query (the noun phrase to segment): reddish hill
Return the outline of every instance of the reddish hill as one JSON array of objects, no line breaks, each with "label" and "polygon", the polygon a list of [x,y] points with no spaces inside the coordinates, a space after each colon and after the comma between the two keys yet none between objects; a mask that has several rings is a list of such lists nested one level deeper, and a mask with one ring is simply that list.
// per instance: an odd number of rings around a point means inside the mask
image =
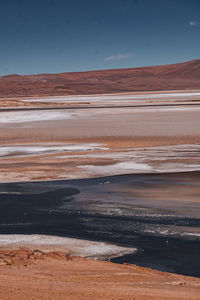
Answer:
[{"label": "reddish hill", "polygon": [[12,75],[0,77],[0,97],[34,96],[60,95],[81,94],[113,93],[118,92],[143,91],[161,90],[182,89],[200,89],[200,60],[194,60],[188,62],[169,65],[125,69],[103,70],[99,71],[79,72],[52,74],[28,75]]}]

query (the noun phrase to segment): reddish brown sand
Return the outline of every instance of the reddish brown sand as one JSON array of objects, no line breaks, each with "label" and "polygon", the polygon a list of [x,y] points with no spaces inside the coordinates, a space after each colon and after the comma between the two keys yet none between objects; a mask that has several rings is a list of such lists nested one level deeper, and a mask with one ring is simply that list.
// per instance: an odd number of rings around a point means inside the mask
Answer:
[{"label": "reddish brown sand", "polygon": [[38,251],[32,251],[22,247],[19,251],[0,251],[0,299],[4,300],[11,299],[20,300],[35,299],[59,299],[88,300],[97,299],[101,300],[106,299],[120,300],[124,299],[155,299],[159,300],[163,299],[200,299],[200,279],[161,272],[132,265],[123,265],[80,258],[70,257],[61,252],[52,252],[48,254]]}]

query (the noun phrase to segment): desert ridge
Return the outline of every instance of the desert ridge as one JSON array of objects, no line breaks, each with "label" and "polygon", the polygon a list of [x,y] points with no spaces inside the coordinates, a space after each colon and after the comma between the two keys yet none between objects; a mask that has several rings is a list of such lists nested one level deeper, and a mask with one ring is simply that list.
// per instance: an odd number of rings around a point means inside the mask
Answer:
[{"label": "desert ridge", "polygon": [[103,70],[96,71],[78,72],[51,74],[27,75],[17,75],[17,74],[0,77],[0,97],[9,97],[13,98],[21,96],[41,96],[76,95],[101,94],[108,93],[130,92],[137,91],[151,91],[191,89],[199,89],[200,85],[200,60],[193,60],[187,62],[175,64],[158,66],[123,69]]}]

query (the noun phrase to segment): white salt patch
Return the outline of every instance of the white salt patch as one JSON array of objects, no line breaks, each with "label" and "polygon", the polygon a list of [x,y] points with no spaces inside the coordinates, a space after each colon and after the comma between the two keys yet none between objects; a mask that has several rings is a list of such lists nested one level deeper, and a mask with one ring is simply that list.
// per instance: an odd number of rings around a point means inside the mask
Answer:
[{"label": "white salt patch", "polygon": [[121,100],[127,100],[130,102],[133,100],[147,100],[151,99],[151,100],[155,99],[160,101],[165,100],[163,101],[170,100],[170,98],[190,98],[196,96],[200,96],[200,92],[175,92],[169,93],[171,92],[167,93],[154,93],[156,94],[150,93],[151,94],[145,93],[136,94],[122,95],[104,95],[106,94],[100,95],[90,95],[76,96],[78,95],[72,96],[62,96],[47,98],[27,99],[21,100],[24,102],[43,102],[60,103],[75,102],[73,103],[80,102],[92,102],[90,103],[106,101],[107,103],[115,101],[116,103],[117,99],[120,103]]},{"label": "white salt patch", "polygon": [[156,108],[152,106],[153,107],[147,108],[143,107],[141,108],[139,109],[134,109],[134,111],[142,112],[141,111],[141,109],[142,109],[143,112],[152,111],[150,112],[154,112],[161,111],[159,112],[175,111],[195,111],[200,110],[200,107],[194,106],[195,107],[181,106],[174,106],[168,107],[164,105],[161,107],[156,107]]},{"label": "white salt patch", "polygon": [[183,235],[193,236],[200,237],[200,233],[194,233],[185,232],[181,235]]},{"label": "white salt patch", "polygon": [[14,157],[19,156],[23,156],[45,154],[55,153],[64,152],[77,152],[88,151],[103,150],[107,150],[109,149],[104,147],[100,147],[101,145],[102,144],[89,143],[87,144],[76,144],[56,145],[35,146],[29,146],[25,145],[21,146],[6,146],[0,147],[0,157],[4,157],[10,155]]},{"label": "white salt patch", "polygon": [[[137,159],[137,163],[139,160],[139,163],[143,162],[146,160],[166,160],[173,157],[178,158],[192,158],[196,157],[199,158],[200,154],[200,145],[199,145],[185,144],[187,145],[162,146],[150,147],[142,148],[128,149],[128,151],[124,151],[127,149],[123,149],[117,152],[110,152],[101,154],[101,153],[84,154],[80,157],[86,158],[105,158],[122,159],[124,160],[128,158],[129,159]],[[56,158],[61,158],[78,157],[80,156],[75,155],[71,156],[68,155],[64,156],[56,156]]]},{"label": "white salt patch", "polygon": [[138,250],[135,248],[122,247],[111,244],[100,242],[96,242],[85,240],[81,240],[72,238],[51,236],[43,235],[0,235],[0,246],[6,247],[7,246],[35,246],[40,247],[51,246],[58,249],[63,250],[64,248],[70,251],[74,255],[88,257],[108,257],[121,256],[132,253],[134,253]]},{"label": "white salt patch", "polygon": [[[164,146],[130,149],[127,151],[122,150],[117,152],[99,153],[84,154],[79,156],[73,155],[57,156],[56,158],[62,159],[66,158],[79,157],[88,159],[93,158],[112,159],[119,160],[119,163],[107,166],[93,166],[89,165],[83,166],[78,166],[86,169],[92,173],[103,174],[118,174],[118,172],[123,173],[142,172],[146,172],[147,169],[151,172],[170,172],[187,171],[200,170],[200,164],[192,163],[186,163],[177,160],[192,159],[199,158],[200,154],[200,145],[192,145],[187,145]],[[168,159],[173,159],[175,161],[167,162]]]},{"label": "white salt patch", "polygon": [[138,170],[148,170],[152,168],[146,164],[144,164],[132,162],[128,161],[130,162],[121,162],[114,165],[117,168],[126,169],[133,170],[137,169]]},{"label": "white salt patch", "polygon": [[0,124],[3,123],[20,123],[29,122],[44,121],[51,120],[64,119],[68,119],[74,117],[76,114],[72,112],[64,111],[60,110],[60,111],[47,110],[49,111],[25,111],[5,112],[1,112],[0,115]]},{"label": "white salt patch", "polygon": [[116,174],[131,173],[143,171],[151,170],[151,167],[146,164],[142,164],[133,162],[129,161],[131,162],[120,162],[115,164],[104,166],[99,166],[89,165],[79,166],[79,168],[83,168],[93,173],[100,174],[111,175]]}]

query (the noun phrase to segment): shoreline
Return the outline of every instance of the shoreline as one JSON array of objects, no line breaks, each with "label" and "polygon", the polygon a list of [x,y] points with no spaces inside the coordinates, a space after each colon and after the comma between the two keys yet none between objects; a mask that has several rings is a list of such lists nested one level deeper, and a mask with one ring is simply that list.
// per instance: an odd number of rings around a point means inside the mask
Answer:
[{"label": "shoreline", "polygon": [[85,240],[78,238],[65,237],[57,236],[46,235],[32,234],[28,235],[22,234],[12,235],[14,234],[4,235],[0,234],[0,250],[14,249],[22,247],[26,247],[32,250],[36,249],[40,249],[42,251],[61,251],[73,256],[84,257],[90,259],[107,260],[121,257],[125,255],[137,253],[135,252],[139,251],[135,248],[127,247],[123,247],[112,244],[105,242],[97,242],[89,240]]},{"label": "shoreline", "polygon": [[[48,240],[53,233],[53,239],[75,238],[76,242],[84,240],[96,247],[97,243],[104,244],[114,245],[116,252],[107,256],[116,256],[110,260],[148,266],[151,261],[150,267],[170,272],[193,275],[200,277],[197,264],[198,254],[200,250],[200,233],[198,229],[200,222],[198,213],[199,205],[199,199],[195,198],[191,201],[185,201],[182,195],[193,186],[194,198],[198,191],[200,171],[195,172],[187,172],[162,174],[158,173],[148,174],[121,175],[75,180],[17,183],[8,183],[0,184],[1,194],[1,213],[0,231],[2,236],[9,233],[9,237],[18,234],[31,236],[48,235]],[[166,203],[161,192],[165,185],[168,191],[177,196],[171,201]],[[128,248],[131,252],[119,257],[118,247]],[[155,200],[145,199],[151,192],[155,193]],[[182,194],[178,198],[178,193],[172,189],[181,187]],[[21,243],[20,246],[29,246],[30,243]],[[168,260],[161,258],[164,252]],[[12,212],[6,205],[13,207]],[[131,255],[134,248],[138,251]],[[7,210],[7,216],[3,213]],[[134,201],[135,192],[137,196]],[[100,255],[106,257],[107,254]],[[86,253],[87,257],[91,255]],[[36,245],[40,246],[41,242]]]},{"label": "shoreline", "polygon": [[112,178],[117,178],[129,176],[135,175],[133,176],[140,175],[144,175],[148,176],[155,175],[161,176],[159,175],[174,175],[178,174],[181,175],[192,174],[196,174],[200,175],[200,169],[193,169],[195,170],[181,171],[171,171],[167,172],[163,171],[158,172],[156,171],[140,173],[127,173],[112,175],[103,175],[95,176],[95,174],[90,177],[88,177],[82,178],[84,177],[77,178],[67,179],[69,178],[59,179],[49,179],[43,180],[45,179],[37,180],[33,180],[35,179],[24,181],[6,181],[8,182],[3,181],[1,182],[0,180],[0,186],[6,184],[27,184],[32,182],[33,183],[47,183],[51,184],[56,183],[63,183],[67,182],[72,183],[77,181],[78,182],[84,181],[87,180],[106,180]]}]

